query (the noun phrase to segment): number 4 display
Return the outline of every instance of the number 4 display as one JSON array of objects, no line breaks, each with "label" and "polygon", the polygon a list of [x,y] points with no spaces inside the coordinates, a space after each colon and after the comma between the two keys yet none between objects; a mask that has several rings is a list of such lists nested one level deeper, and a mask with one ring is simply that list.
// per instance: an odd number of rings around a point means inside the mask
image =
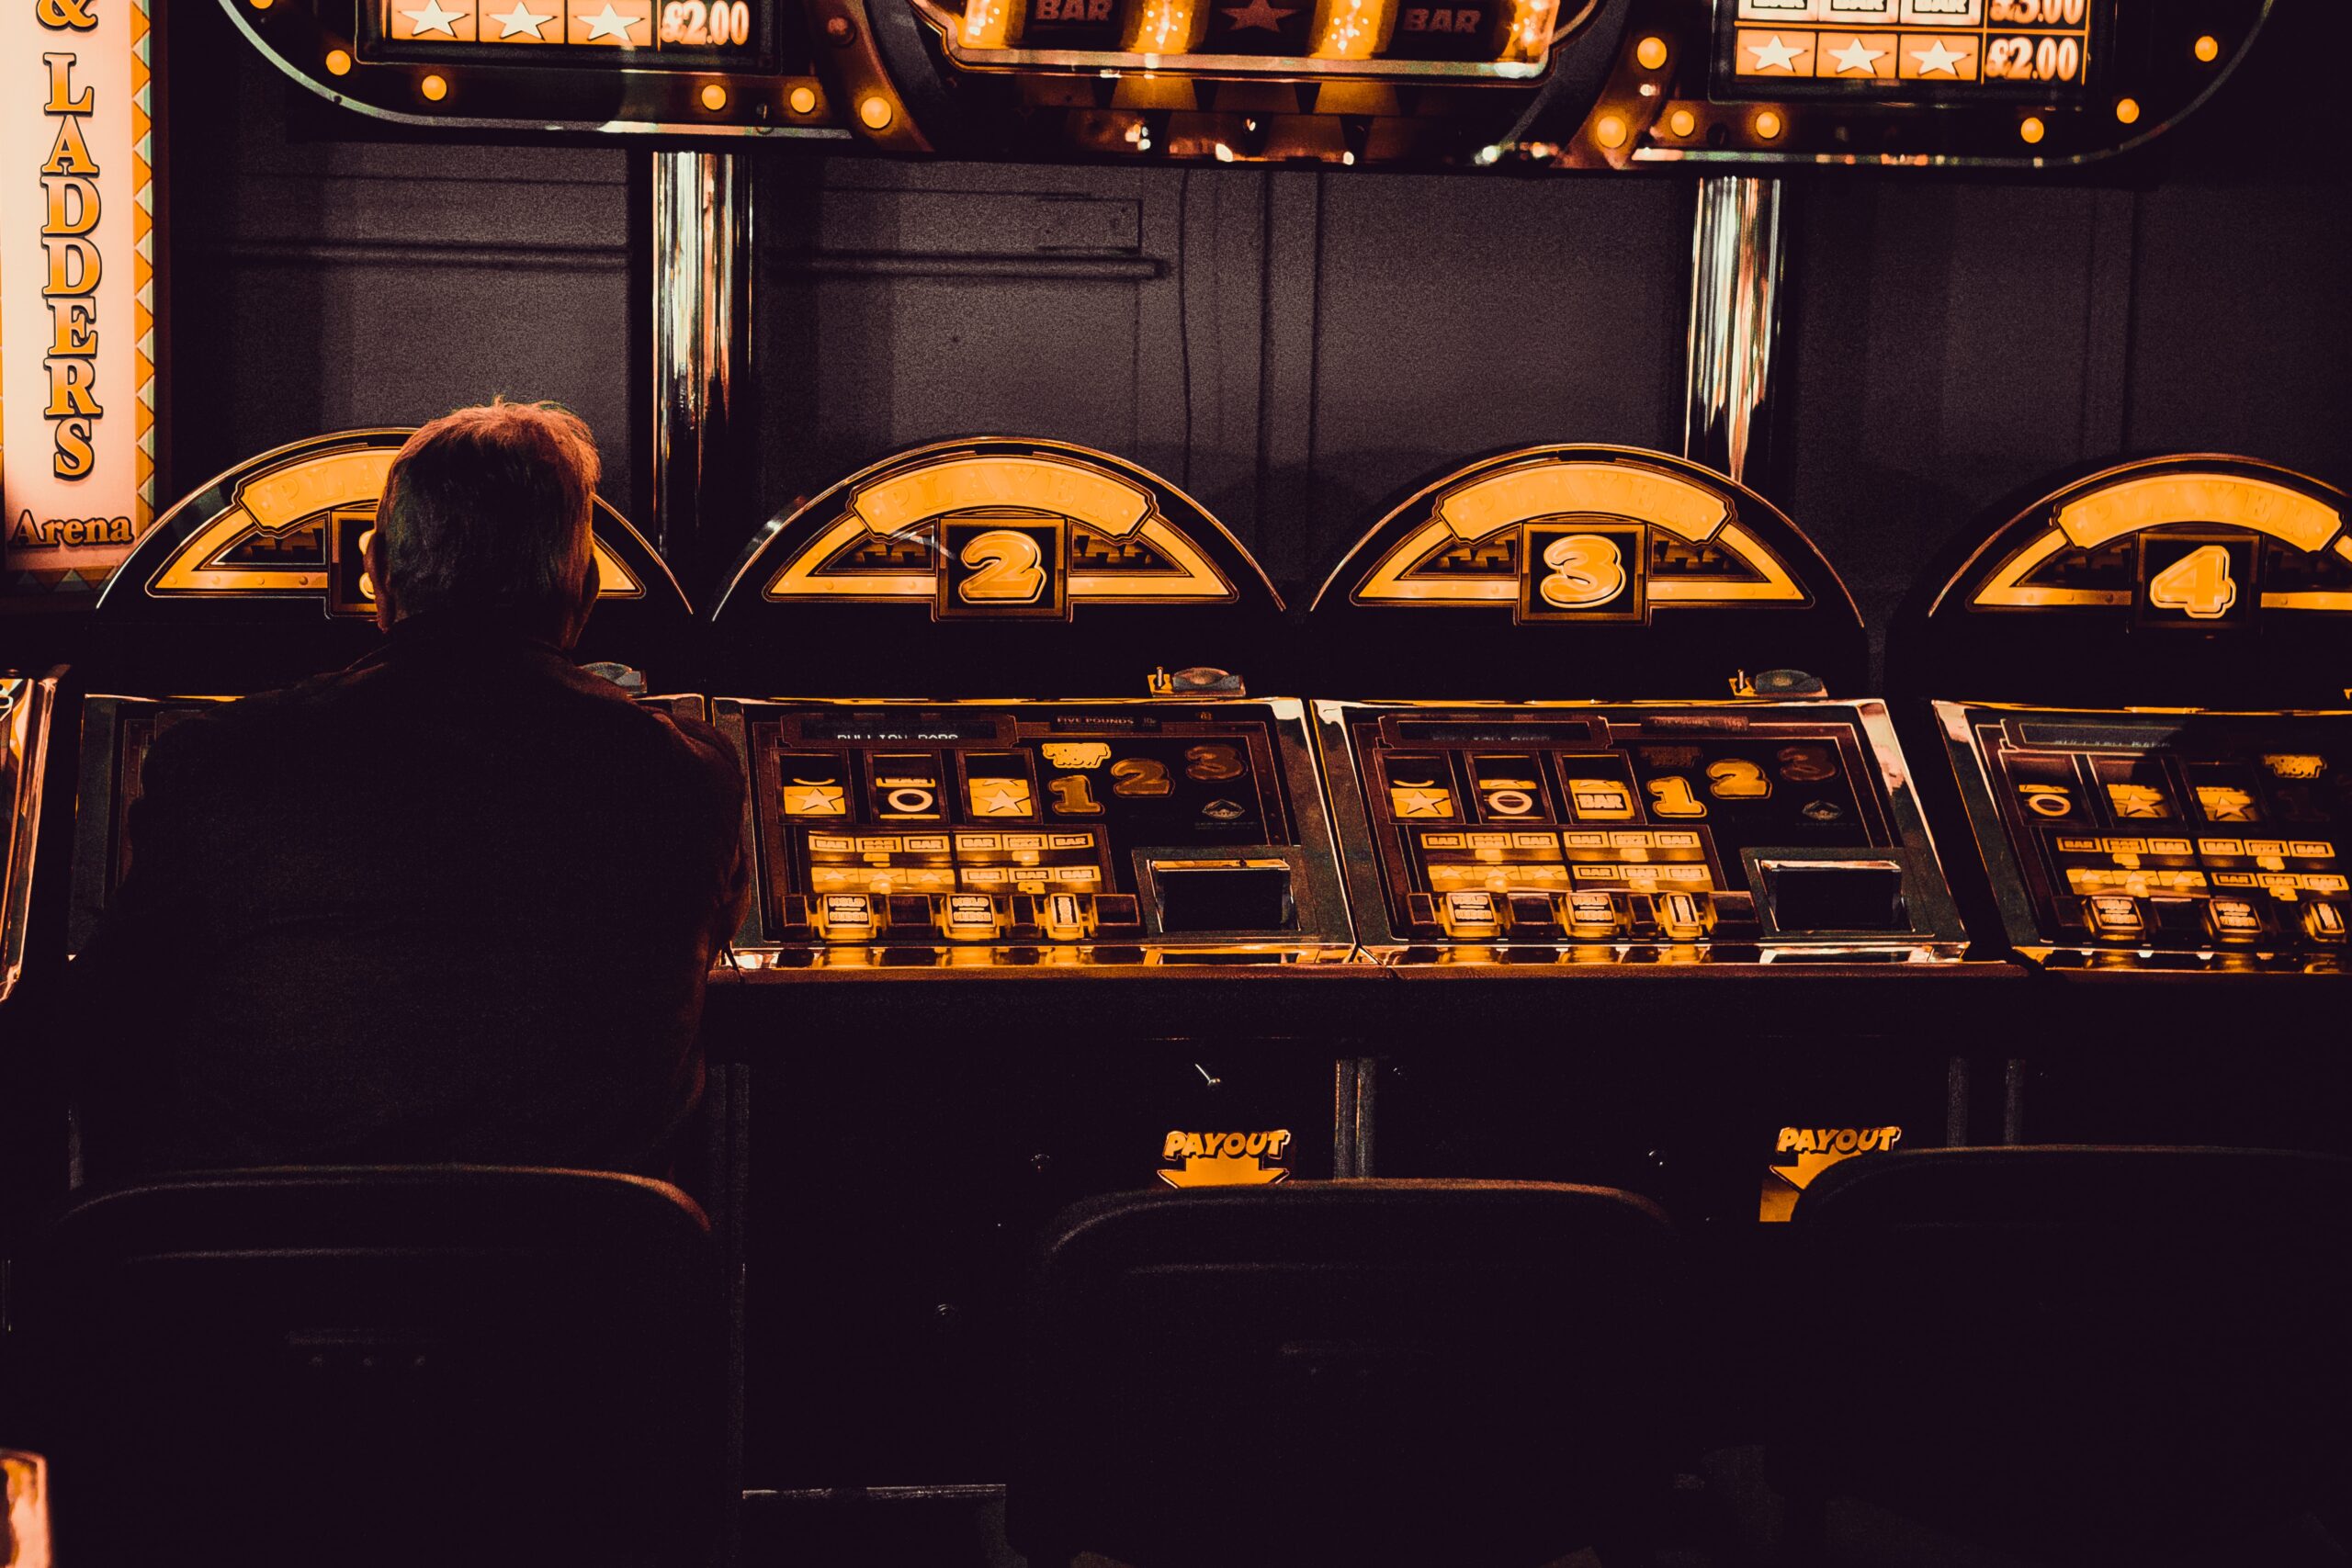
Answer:
[{"label": "number 4 display", "polygon": [[2238,586],[2231,571],[2231,556],[2226,547],[2217,544],[2199,547],[2151,576],[2147,582],[2148,602],[2154,608],[2182,613],[2195,620],[2217,620],[2225,615],[2236,602]]}]

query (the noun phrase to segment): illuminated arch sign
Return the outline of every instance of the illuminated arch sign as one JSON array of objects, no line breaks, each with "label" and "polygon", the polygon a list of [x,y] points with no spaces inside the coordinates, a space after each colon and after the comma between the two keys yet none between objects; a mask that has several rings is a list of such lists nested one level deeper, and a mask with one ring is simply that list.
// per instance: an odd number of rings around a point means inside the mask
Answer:
[{"label": "illuminated arch sign", "polygon": [[2181,457],[2125,465],[2090,477],[2039,502],[1996,535],[1939,597],[1935,614],[2088,613],[2129,616],[2137,624],[2212,630],[2252,626],[2268,617],[2352,614],[2352,536],[2345,530],[2344,496],[2316,480],[2256,462],[2217,457]]},{"label": "illuminated arch sign", "polygon": [[1205,515],[1143,472],[1102,453],[1038,443],[982,442],[921,449],[868,468],[778,525],[738,579],[737,589],[753,583],[763,600],[925,604],[936,618],[1069,617],[1079,604],[1232,604],[1239,597],[1234,575],[1219,566],[1201,538]]},{"label": "illuminated arch sign", "polygon": [[26,0],[0,10],[0,593],[85,592],[99,589],[153,518],[155,445],[153,130],[151,121],[152,0]]},{"label": "illuminated arch sign", "polygon": [[873,462],[771,524],[752,541],[711,615],[723,641],[751,656],[754,674],[789,668],[797,679],[862,694],[954,695],[1144,694],[1152,671],[1209,667],[1262,677],[1282,604],[1254,558],[1214,516],[1166,479],[1106,452],[1040,438],[979,437],[921,445]]},{"label": "illuminated arch sign", "polygon": [[1384,696],[1509,689],[1525,696],[1715,694],[1736,672],[1791,667],[1828,680],[1852,671],[1860,623],[1846,590],[1809,540],[1763,497],[1696,464],[1666,454],[1605,446],[1559,445],[1510,450],[1463,465],[1417,490],[1366,532],[1324,582],[1312,609],[1328,688]]},{"label": "illuminated arch sign", "polygon": [[[294,615],[365,622],[376,613],[373,589],[365,570],[364,553],[389,469],[411,430],[386,428],[341,432],[316,437],[254,457],[172,507],[130,557],[99,603],[101,615],[147,620]],[[594,550],[600,604],[644,603],[683,617],[691,613],[676,582],[648,542],[600,497],[594,503]]]}]

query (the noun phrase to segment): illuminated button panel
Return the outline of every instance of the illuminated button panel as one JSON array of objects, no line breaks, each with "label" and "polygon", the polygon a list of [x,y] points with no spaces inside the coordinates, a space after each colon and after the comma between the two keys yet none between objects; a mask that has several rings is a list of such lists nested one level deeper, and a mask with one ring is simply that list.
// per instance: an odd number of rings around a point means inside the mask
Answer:
[{"label": "illuminated button panel", "polygon": [[2113,963],[2128,953],[2328,957],[2343,949],[2352,884],[2352,716],[2335,715],[2154,715],[1937,705],[1980,830],[1997,834],[2014,860],[2014,885],[2000,888],[2017,944],[2037,955],[2098,953]]},{"label": "illuminated button panel", "polygon": [[2111,20],[2109,0],[1717,0],[1718,68],[1731,93],[1789,97],[1963,98],[2005,95],[2053,101],[2076,97],[2089,80],[2094,53]]},{"label": "illuminated button panel", "polygon": [[738,948],[773,965],[849,961],[877,952],[882,962],[1152,962],[1193,953],[1274,959],[1345,956],[1351,942],[1298,705],[1279,701],[987,704],[721,702],[717,713],[749,762],[760,899]]},{"label": "illuminated button panel", "polygon": [[1395,962],[1452,961],[1500,949],[1523,959],[1544,949],[1588,959],[1650,948],[1754,958],[1767,949],[1810,945],[1867,953],[1957,953],[1961,934],[1905,784],[1881,771],[1895,745],[1878,705],[1812,704],[1468,705],[1319,703],[1317,715],[1340,832],[1368,852],[1349,857],[1359,927],[1374,956]]}]

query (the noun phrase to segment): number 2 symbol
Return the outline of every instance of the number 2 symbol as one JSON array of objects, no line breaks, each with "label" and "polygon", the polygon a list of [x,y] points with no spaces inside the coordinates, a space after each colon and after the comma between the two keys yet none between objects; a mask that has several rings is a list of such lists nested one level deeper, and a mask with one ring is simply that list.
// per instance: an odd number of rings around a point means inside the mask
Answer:
[{"label": "number 2 symbol", "polygon": [[1539,582],[1540,596],[1548,604],[1558,608],[1579,608],[1605,603],[1620,594],[1627,583],[1621,552],[1615,541],[1598,535],[1570,535],[1554,540],[1544,548],[1543,560],[1553,570]]},{"label": "number 2 symbol", "polygon": [[2219,544],[2199,547],[2148,579],[2149,603],[2157,608],[2180,611],[2193,619],[2218,619],[2224,615],[2235,602],[2238,588],[2230,571],[2231,561],[2227,547]]},{"label": "number 2 symbol", "polygon": [[1035,537],[1021,532],[999,529],[982,533],[967,544],[959,556],[961,564],[974,572],[957,586],[958,596],[968,603],[1032,603],[1038,599],[1046,585],[1042,551]]}]

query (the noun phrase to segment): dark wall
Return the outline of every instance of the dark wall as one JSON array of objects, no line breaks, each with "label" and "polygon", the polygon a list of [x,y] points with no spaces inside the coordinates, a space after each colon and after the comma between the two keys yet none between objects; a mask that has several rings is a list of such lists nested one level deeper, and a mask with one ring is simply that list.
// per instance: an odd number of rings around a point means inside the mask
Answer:
[{"label": "dark wall", "polygon": [[628,152],[611,149],[509,148],[381,141],[373,124],[300,94],[234,32],[214,0],[173,5],[166,47],[168,461],[158,499],[167,502],[245,457],[326,429],[414,423],[495,395],[556,399],[579,411],[601,436],[608,495],[629,495],[633,382],[628,367]]},{"label": "dark wall", "polygon": [[[981,431],[1053,435],[1109,447],[1180,479],[1258,550],[1287,594],[1301,601],[1390,492],[1437,468],[1506,443],[1578,438],[1679,448],[1691,192],[1679,178],[1485,179],[1340,172],[989,166],[763,154],[758,176],[760,379],[765,404],[763,507],[779,508],[899,443]],[[2352,310],[2346,305],[2352,190],[2320,96],[2292,79],[2348,30],[2341,7],[2282,0],[2274,39],[2201,118],[2144,158],[2052,183],[1995,185],[1838,170],[1793,178],[1785,421],[1767,489],[1816,535],[1880,625],[1939,545],[2000,496],[2078,463],[2153,447],[2231,448],[2352,481]],[[494,392],[558,398],[585,412],[604,438],[612,496],[640,493],[630,453],[647,412],[629,350],[650,308],[631,288],[628,246],[646,155],[638,150],[403,144],[295,95],[236,41],[209,4],[175,7],[171,51],[172,480],[182,488],[264,446],[340,423],[413,421]],[[706,520],[712,535],[748,536],[750,518]]]}]

